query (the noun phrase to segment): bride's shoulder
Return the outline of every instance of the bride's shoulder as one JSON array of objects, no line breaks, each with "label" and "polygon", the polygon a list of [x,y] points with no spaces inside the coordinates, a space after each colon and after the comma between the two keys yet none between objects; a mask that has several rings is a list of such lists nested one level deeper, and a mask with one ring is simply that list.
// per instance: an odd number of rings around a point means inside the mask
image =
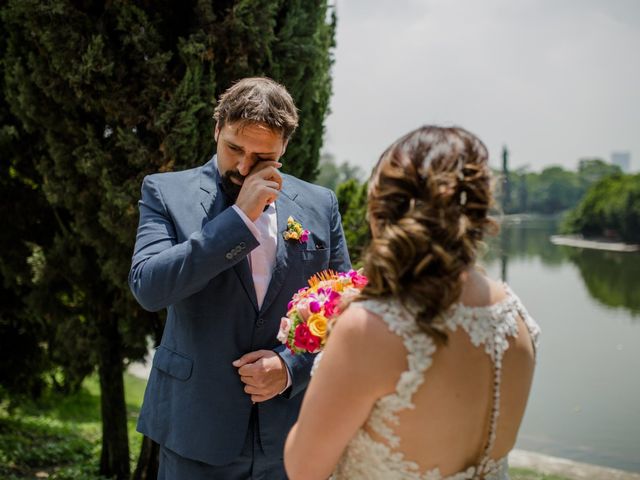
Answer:
[{"label": "bride's shoulder", "polygon": [[339,332],[342,336],[347,336],[353,340],[361,338],[366,340],[370,343],[375,343],[388,340],[392,334],[389,327],[387,318],[390,312],[389,306],[389,302],[365,300],[352,303],[340,316],[336,321],[331,333],[332,336]]},{"label": "bride's shoulder", "polygon": [[495,280],[491,278],[481,271],[475,270],[468,275],[463,283],[462,291],[460,296],[459,303],[467,307],[487,307],[493,305],[499,304],[507,299],[511,293],[509,287],[503,282]]},{"label": "bride's shoulder", "polygon": [[404,368],[405,364],[406,354],[402,339],[392,332],[388,324],[383,318],[384,313],[368,307],[365,302],[358,302],[350,305],[339,317],[331,329],[327,349],[342,351],[346,355],[355,357],[370,369],[383,369],[392,371],[398,368]]}]

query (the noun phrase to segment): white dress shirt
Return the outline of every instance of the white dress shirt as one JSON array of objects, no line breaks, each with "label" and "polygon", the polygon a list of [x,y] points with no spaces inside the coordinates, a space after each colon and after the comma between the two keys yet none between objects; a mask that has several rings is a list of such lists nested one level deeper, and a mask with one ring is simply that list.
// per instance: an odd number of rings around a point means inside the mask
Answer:
[{"label": "white dress shirt", "polygon": [[275,203],[271,203],[255,222],[252,222],[246,215],[237,205],[233,205],[234,210],[238,213],[259,243],[257,247],[250,252],[249,259],[257,300],[258,308],[261,308],[268,287],[271,279],[276,259],[277,237],[277,217]]},{"label": "white dress shirt", "polygon": [[[252,222],[242,210],[235,204],[231,206],[238,214],[258,241],[259,245],[249,253],[249,260],[258,304],[258,308],[261,308],[268,287],[271,280],[276,261],[277,238],[277,215],[275,203],[271,203],[268,207],[258,218],[256,222]],[[287,374],[287,383],[283,391],[287,389],[291,384],[291,377],[288,368],[285,363]]]}]

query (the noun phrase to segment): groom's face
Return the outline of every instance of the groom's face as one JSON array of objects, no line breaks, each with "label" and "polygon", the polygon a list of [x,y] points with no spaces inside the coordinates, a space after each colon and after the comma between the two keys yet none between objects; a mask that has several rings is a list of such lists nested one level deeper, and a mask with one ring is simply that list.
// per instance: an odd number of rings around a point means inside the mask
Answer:
[{"label": "groom's face", "polygon": [[259,162],[279,160],[286,150],[287,143],[281,132],[276,131],[261,123],[227,123],[220,127],[216,124],[215,139],[217,143],[217,158],[218,168],[222,181],[222,186],[226,194],[232,202],[236,200],[246,177]]}]

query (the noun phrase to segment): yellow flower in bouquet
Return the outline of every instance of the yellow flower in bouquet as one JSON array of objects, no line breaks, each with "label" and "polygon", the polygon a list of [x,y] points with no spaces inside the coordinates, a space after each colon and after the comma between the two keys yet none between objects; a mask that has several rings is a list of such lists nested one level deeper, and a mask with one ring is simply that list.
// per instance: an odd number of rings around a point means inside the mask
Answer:
[{"label": "yellow flower in bouquet", "polygon": [[314,314],[309,317],[307,322],[310,333],[324,340],[326,337],[327,328],[327,324],[328,320],[324,315],[320,314]]}]

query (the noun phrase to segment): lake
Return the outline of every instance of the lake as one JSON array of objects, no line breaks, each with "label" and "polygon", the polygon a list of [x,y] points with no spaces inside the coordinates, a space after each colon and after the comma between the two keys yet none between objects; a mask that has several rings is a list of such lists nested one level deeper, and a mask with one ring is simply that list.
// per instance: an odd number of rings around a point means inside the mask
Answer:
[{"label": "lake", "polygon": [[522,220],[506,219],[499,237],[490,241],[490,249],[482,263],[491,276],[505,279],[521,299],[542,329],[541,343],[533,388],[517,444],[517,448],[640,473],[640,253],[620,253],[555,246],[549,240],[549,236],[557,232],[557,221],[553,219],[532,218]]}]

